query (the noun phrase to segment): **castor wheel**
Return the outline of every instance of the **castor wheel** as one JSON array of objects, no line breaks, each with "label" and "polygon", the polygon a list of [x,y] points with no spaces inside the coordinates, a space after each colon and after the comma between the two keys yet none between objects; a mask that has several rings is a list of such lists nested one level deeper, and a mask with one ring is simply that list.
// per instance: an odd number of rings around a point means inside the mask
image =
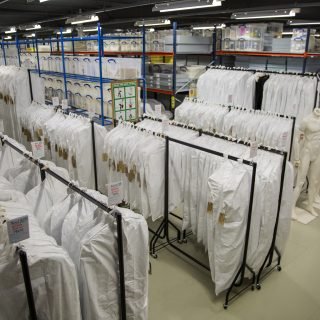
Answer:
[{"label": "castor wheel", "polygon": [[182,244],[183,242],[183,240],[178,240],[178,242],[177,240],[178,244]]},{"label": "castor wheel", "polygon": [[256,284],[256,288],[257,290],[261,290],[261,284]]},{"label": "castor wheel", "polygon": [[189,240],[185,239],[184,238],[183,243],[187,244],[185,243],[188,243],[188,241]]},{"label": "castor wheel", "polygon": [[282,267],[281,266],[277,266],[277,269],[280,273],[282,271]]},{"label": "castor wheel", "polygon": [[256,290],[255,289],[255,285],[252,285],[251,288],[252,291]]},{"label": "castor wheel", "polygon": [[228,308],[228,304],[224,304],[224,306],[223,306],[226,311]]},{"label": "castor wheel", "polygon": [[158,255],[154,253],[150,255],[155,259],[159,258],[158,257]]}]

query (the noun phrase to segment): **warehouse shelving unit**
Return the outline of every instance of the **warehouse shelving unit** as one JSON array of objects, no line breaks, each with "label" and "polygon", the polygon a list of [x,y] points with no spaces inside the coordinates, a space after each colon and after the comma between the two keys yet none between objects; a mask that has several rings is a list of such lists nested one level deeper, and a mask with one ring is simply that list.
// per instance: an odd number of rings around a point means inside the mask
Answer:
[{"label": "warehouse shelving unit", "polygon": [[[2,38],[1,45],[5,66],[7,65],[6,52],[6,47],[12,46],[16,46],[17,52],[18,65],[21,66],[21,54],[26,54],[21,52],[21,45],[31,45],[37,58],[37,67],[29,71],[38,74],[39,76],[46,75],[63,78],[64,86],[64,95],[65,99],[68,99],[68,89],[67,80],[71,79],[95,83],[99,83],[100,87],[101,109],[101,115],[100,119],[102,125],[110,124],[113,122],[104,115],[104,99],[103,84],[112,82],[117,80],[103,77],[102,68],[102,59],[108,53],[104,51],[104,40],[113,39],[142,39],[143,49],[138,55],[142,60],[142,77],[135,79],[122,79],[125,80],[137,80],[142,88],[143,113],[145,112],[145,108],[147,92],[146,88],[145,71],[146,56],[145,47],[145,29],[142,30],[142,36],[138,37],[120,36],[103,36],[100,24],[98,22],[98,31],[97,36],[83,37],[64,37],[63,30],[61,27],[59,36],[57,38],[41,39],[36,38],[24,40],[19,40],[17,36],[15,41],[5,41]],[[66,72],[65,57],[68,55],[92,55],[99,57],[99,77],[90,76],[75,74],[70,74]],[[57,72],[45,70],[42,70],[40,64],[40,53],[50,53],[52,56],[61,55],[62,67],[62,72]],[[98,51],[94,52],[78,52],[74,50],[70,52],[64,50],[66,42],[71,42],[73,50],[75,48],[74,43],[77,41],[98,41]],[[39,51],[38,43],[43,43],[50,44],[50,51]],[[56,43],[59,51],[52,51],[52,43]],[[136,53],[126,53],[132,55]]]}]

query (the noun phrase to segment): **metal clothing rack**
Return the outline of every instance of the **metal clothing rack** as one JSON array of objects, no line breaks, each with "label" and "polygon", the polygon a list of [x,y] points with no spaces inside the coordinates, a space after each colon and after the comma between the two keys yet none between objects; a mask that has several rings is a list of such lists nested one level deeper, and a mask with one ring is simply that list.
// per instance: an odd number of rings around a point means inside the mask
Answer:
[{"label": "metal clothing rack", "polygon": [[[9,141],[2,135],[0,135],[0,139],[3,146],[5,144],[7,145],[39,167],[41,174],[41,178],[42,182],[45,178],[45,175],[48,174],[59,181],[70,189],[79,194],[86,199],[104,211],[110,213],[115,217],[117,224],[117,238],[118,252],[119,282],[119,293],[120,297],[119,302],[120,307],[119,320],[126,320],[126,297],[125,282],[124,261],[123,238],[122,217],[120,212],[113,210],[87,193],[76,186],[71,182],[65,179],[47,167],[40,161],[34,158],[20,149]],[[30,316],[34,316],[31,320],[37,320],[34,303],[32,289],[31,291],[30,276],[28,281],[28,266],[26,256],[22,252],[23,265],[24,271],[24,277],[26,289],[30,311]]]},{"label": "metal clothing rack", "polygon": [[[244,249],[243,256],[241,265],[232,283],[227,292],[224,307],[227,308],[230,302],[233,300],[249,287],[253,288],[256,280],[256,273],[248,266],[247,261],[248,248],[250,233],[253,204],[257,166],[256,162],[253,162],[228,155],[227,159],[238,162],[240,159],[243,164],[252,168],[252,176],[249,197],[249,206],[247,220]],[[210,271],[210,268],[194,257],[172,243],[169,234],[169,226],[170,222],[169,217],[169,164],[170,142],[179,144],[198,150],[224,158],[227,156],[220,152],[195,145],[179,140],[168,137],[166,137],[165,179],[165,213],[164,222],[165,238],[168,245],[195,263]],[[234,288],[243,285],[246,269],[252,274],[252,280],[251,284],[231,297],[230,296]]]},{"label": "metal clothing rack", "polygon": [[[242,265],[236,278],[227,292],[224,307],[226,310],[228,307],[230,302],[251,286],[252,291],[256,285],[257,290],[261,288],[260,280],[276,268],[281,272],[281,254],[276,245],[276,241],[280,216],[282,198],[285,174],[286,166],[289,153],[272,148],[263,146],[258,146],[258,149],[282,156],[283,157],[278,205],[276,219],[272,237],[272,241],[270,248],[257,276],[246,263]],[[150,249],[153,257],[157,258],[156,252],[167,246],[171,246],[194,262],[209,270],[211,269],[190,255],[174,245],[173,242],[181,243],[186,242],[186,231],[183,232],[183,239],[181,239],[179,232],[176,239],[170,240],[168,232],[169,224],[174,226],[175,229],[180,231],[169,219],[169,215],[172,215],[181,220],[181,217],[169,212],[168,196],[169,198],[169,170],[167,167],[169,164],[169,141],[197,149],[206,152],[216,154],[217,152],[171,138],[166,137],[166,157],[165,180],[165,216],[163,221],[150,243]],[[239,139],[235,139],[215,133],[199,130],[194,127],[175,122],[170,123],[181,128],[186,128],[191,130],[198,131],[200,136],[203,134],[243,145],[249,145],[249,143]],[[236,294],[231,299],[230,296],[234,286],[238,287],[243,284],[244,274],[246,267],[253,275],[253,279],[251,285],[246,287]],[[274,252],[278,255],[277,265],[265,275],[263,275],[264,270],[270,267],[273,261]],[[245,246],[248,246],[250,230],[250,225],[248,222],[247,227],[246,241]],[[163,120],[144,115],[142,119],[147,119],[160,122]],[[167,242],[156,246],[156,244],[159,239],[165,239]],[[253,165],[253,176],[255,176],[257,164]],[[239,159],[230,156],[227,158],[237,162]],[[253,162],[242,160],[241,161],[245,164],[253,164]],[[246,253],[245,251],[243,263],[246,262]],[[251,193],[254,192],[254,183],[252,186]],[[241,273],[240,283],[237,281]],[[164,236],[160,235],[164,229]],[[252,206],[250,216],[251,221]],[[221,152],[220,156],[224,156]]]}]

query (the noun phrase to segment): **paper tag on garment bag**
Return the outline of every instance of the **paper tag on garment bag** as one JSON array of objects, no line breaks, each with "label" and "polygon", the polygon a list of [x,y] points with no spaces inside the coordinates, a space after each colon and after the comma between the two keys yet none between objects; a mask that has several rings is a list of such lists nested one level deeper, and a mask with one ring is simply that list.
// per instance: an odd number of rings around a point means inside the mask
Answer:
[{"label": "paper tag on garment bag", "polygon": [[30,237],[29,230],[29,220],[27,215],[10,220],[7,220],[7,227],[9,242],[11,244],[19,242],[27,239]]},{"label": "paper tag on garment bag", "polygon": [[169,129],[169,120],[167,119],[163,119],[162,122],[162,132],[164,133],[168,131]]},{"label": "paper tag on garment bag", "polygon": [[3,134],[4,130],[4,124],[3,120],[0,119],[0,132],[2,132]]},{"label": "paper tag on garment bag", "polygon": [[95,115],[95,108],[94,104],[90,104],[88,108],[88,114],[90,119],[93,119]]},{"label": "paper tag on garment bag", "polygon": [[160,118],[162,114],[162,106],[160,105],[155,105],[155,111],[156,117]]},{"label": "paper tag on garment bag", "polygon": [[107,185],[108,197],[108,205],[111,206],[117,205],[121,203],[123,200],[123,186],[122,181],[119,182],[111,183]]},{"label": "paper tag on garment bag", "polygon": [[67,110],[68,108],[68,100],[67,99],[63,99],[62,102],[62,110]]},{"label": "paper tag on garment bag", "polygon": [[52,101],[53,107],[59,106],[59,98],[57,97],[52,97]]},{"label": "paper tag on garment bag", "polygon": [[43,141],[39,141],[35,142],[31,142],[33,157],[37,159],[40,159],[44,157],[45,156],[45,152],[44,143]]},{"label": "paper tag on garment bag", "polygon": [[255,142],[251,142],[250,147],[250,158],[253,158],[257,156],[258,148],[258,143],[254,141]]}]

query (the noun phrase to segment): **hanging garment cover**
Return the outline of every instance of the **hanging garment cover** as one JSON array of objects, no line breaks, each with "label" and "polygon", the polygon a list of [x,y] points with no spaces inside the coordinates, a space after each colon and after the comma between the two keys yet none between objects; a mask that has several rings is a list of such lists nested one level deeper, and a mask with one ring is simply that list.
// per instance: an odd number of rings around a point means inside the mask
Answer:
[{"label": "hanging garment cover", "polygon": [[315,106],[315,102],[317,91],[317,78],[313,77],[290,75],[270,75],[269,79],[266,83],[264,87],[262,110],[294,116],[297,118],[297,124],[299,124],[305,116],[311,113]]},{"label": "hanging garment cover", "polygon": [[265,112],[249,110],[243,110],[218,106],[209,103],[195,102],[187,98],[175,111],[175,120],[182,123],[195,126],[196,128],[211,132],[217,132],[238,139],[254,141],[266,146],[289,152],[290,150],[293,120]]},{"label": "hanging garment cover", "polygon": [[[33,293],[38,319],[43,319],[54,320],[62,318],[77,320],[81,319],[79,294],[75,267],[65,251],[60,247],[57,246],[53,238],[47,236],[40,228],[32,213],[32,209],[28,205],[22,193],[20,197],[16,197],[7,202],[0,202],[0,206],[3,216],[0,225],[0,306],[1,313],[0,319],[6,320],[29,319],[29,314],[21,266],[17,252],[17,247],[21,248],[27,253],[30,275],[33,288]],[[2,221],[15,218],[28,214],[29,220],[30,238],[19,244],[13,245],[9,245],[7,236],[6,225]]]},{"label": "hanging garment cover", "polygon": [[232,105],[240,107],[244,107],[250,109],[254,108],[255,102],[255,93],[257,76],[251,72],[243,71],[238,71],[219,69],[209,69],[198,78],[197,89],[198,98],[218,105]]},{"label": "hanging garment cover", "polygon": [[[117,245],[117,233],[115,220],[109,216],[107,216],[104,223],[100,223],[94,228],[83,238],[82,243],[80,263],[80,272],[81,278],[87,280],[81,282],[82,286],[81,290],[83,294],[83,315],[85,319],[108,320],[119,320],[119,311],[118,276],[117,272],[118,268]],[[148,239],[148,227],[144,218],[127,209],[117,208],[121,213],[123,221],[123,230],[125,273],[127,320],[144,320],[148,319],[148,268],[149,264]],[[102,277],[98,275],[105,275]]]}]

